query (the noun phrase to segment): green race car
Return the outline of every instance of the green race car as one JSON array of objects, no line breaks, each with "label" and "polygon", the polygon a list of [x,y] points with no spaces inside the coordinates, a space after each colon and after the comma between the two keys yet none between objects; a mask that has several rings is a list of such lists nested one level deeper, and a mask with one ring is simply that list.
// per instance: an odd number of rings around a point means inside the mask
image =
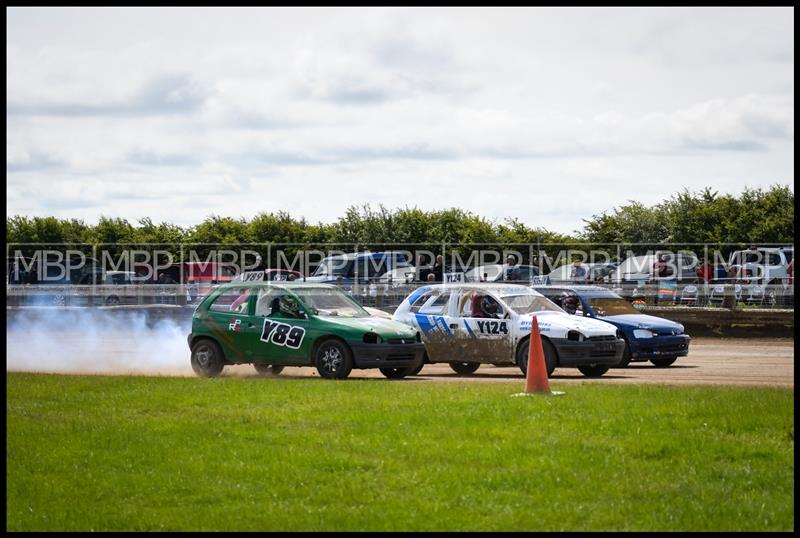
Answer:
[{"label": "green race car", "polygon": [[371,316],[366,310],[335,286],[294,282],[258,282],[237,282],[221,285],[201,301],[193,314],[192,331],[188,337],[192,368],[199,376],[212,377],[219,375],[227,364],[252,363],[259,374],[276,375],[287,366],[315,366],[322,378],[345,379],[353,368],[378,368],[388,378],[400,378],[417,373],[421,369],[425,350],[417,330],[398,322]]}]

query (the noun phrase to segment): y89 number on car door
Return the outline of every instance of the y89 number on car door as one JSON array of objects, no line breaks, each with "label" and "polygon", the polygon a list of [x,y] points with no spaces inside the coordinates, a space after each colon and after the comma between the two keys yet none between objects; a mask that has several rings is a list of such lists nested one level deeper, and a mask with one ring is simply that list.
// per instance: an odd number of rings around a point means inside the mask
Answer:
[{"label": "y89 number on car door", "polygon": [[285,346],[296,350],[300,347],[305,336],[305,328],[298,326],[294,326],[284,323],[265,319],[261,337],[261,341],[279,346]]}]

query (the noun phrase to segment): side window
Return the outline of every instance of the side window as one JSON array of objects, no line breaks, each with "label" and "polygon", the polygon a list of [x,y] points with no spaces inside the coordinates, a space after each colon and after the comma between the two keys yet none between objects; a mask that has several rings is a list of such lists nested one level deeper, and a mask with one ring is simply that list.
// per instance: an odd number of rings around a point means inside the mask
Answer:
[{"label": "side window", "polygon": [[505,313],[504,309],[496,299],[490,295],[473,289],[463,290],[459,293],[458,313],[460,317],[497,319],[502,318]]},{"label": "side window", "polygon": [[131,283],[127,275],[127,274],[122,273],[124,274],[116,274],[112,275],[111,280],[112,280],[112,284],[117,285],[124,285],[129,284]]},{"label": "side window", "polygon": [[278,298],[278,294],[277,290],[263,289],[259,291],[255,311],[255,316],[267,317],[272,314],[273,301]]},{"label": "side window", "polygon": [[365,274],[367,278],[375,277],[383,275],[387,269],[386,257],[379,258],[381,259],[367,258],[359,263],[361,271]]},{"label": "side window", "polygon": [[209,307],[209,310],[219,312],[245,314],[247,311],[248,301],[251,292],[251,288],[232,288],[219,295]]},{"label": "side window", "polygon": [[295,298],[287,292],[280,290],[260,290],[256,304],[255,315],[265,317],[275,318],[304,319],[299,313],[300,306]]},{"label": "side window", "polygon": [[449,292],[442,293],[441,291],[435,290],[426,293],[419,297],[409,310],[413,313],[436,315],[442,315],[446,314],[447,306],[449,300],[450,294]]}]

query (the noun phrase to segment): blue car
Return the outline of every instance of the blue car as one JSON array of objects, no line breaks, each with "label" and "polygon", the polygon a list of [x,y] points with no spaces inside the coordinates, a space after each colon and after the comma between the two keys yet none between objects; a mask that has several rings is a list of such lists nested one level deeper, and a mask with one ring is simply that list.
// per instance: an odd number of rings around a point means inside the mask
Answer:
[{"label": "blue car", "polygon": [[570,313],[598,319],[615,325],[621,332],[626,342],[625,349],[618,367],[626,367],[631,362],[648,360],[658,367],[667,367],[674,363],[679,357],[688,355],[691,337],[684,333],[683,325],[663,318],[642,314],[623,298],[607,289],[597,286],[533,286],[534,289],[547,297]]},{"label": "blue car", "polygon": [[395,251],[377,252],[368,252],[348,253],[328,256],[321,261],[312,275],[305,278],[305,282],[313,282],[329,284],[351,285],[357,282],[362,284],[376,280],[388,272],[402,269],[415,270],[409,263],[404,253]]}]

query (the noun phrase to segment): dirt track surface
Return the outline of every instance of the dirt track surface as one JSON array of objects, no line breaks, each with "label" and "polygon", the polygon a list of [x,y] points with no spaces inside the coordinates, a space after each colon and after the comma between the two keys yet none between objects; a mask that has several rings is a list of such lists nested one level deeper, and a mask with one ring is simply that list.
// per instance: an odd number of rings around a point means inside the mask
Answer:
[{"label": "dirt track surface", "polygon": [[[550,381],[554,383],[625,383],[676,384],[719,384],[728,385],[794,387],[794,339],[743,339],[697,338],[691,342],[689,355],[678,359],[671,367],[657,368],[649,362],[634,362],[627,368],[613,368],[600,378],[588,379],[575,368],[556,368]],[[497,367],[490,365],[481,366],[473,375],[456,375],[447,364],[426,365],[416,377],[421,380],[451,382],[498,382],[519,381],[521,389],[525,383],[522,374],[518,367]],[[319,376],[314,368],[286,368],[281,375],[285,377],[298,377]],[[378,370],[353,370],[351,378],[384,378]],[[228,375],[251,375],[253,368],[247,364],[228,368]]]},{"label": "dirt track surface", "polygon": [[[600,378],[588,379],[575,368],[556,368],[551,381],[556,383],[724,384],[728,385],[794,387],[794,340],[770,338],[699,338],[692,339],[689,356],[680,358],[669,368],[657,368],[648,362],[634,362],[627,368],[613,368]],[[57,339],[57,352],[48,348],[40,351],[31,340],[20,342],[23,352],[7,344],[7,370],[80,374],[123,375],[194,376],[189,364],[189,350],[184,341],[173,342],[177,337],[169,337],[170,347],[159,341],[150,346],[133,346],[130,336],[105,334],[90,346],[73,332]],[[522,389],[524,381],[520,368],[483,365],[472,375],[457,375],[445,364],[425,365],[419,375],[406,381],[472,382],[519,382]],[[315,368],[287,367],[279,377],[286,378],[319,377]],[[222,376],[256,376],[252,365],[226,366]],[[351,371],[350,379],[368,378],[385,379],[377,369]]]}]

